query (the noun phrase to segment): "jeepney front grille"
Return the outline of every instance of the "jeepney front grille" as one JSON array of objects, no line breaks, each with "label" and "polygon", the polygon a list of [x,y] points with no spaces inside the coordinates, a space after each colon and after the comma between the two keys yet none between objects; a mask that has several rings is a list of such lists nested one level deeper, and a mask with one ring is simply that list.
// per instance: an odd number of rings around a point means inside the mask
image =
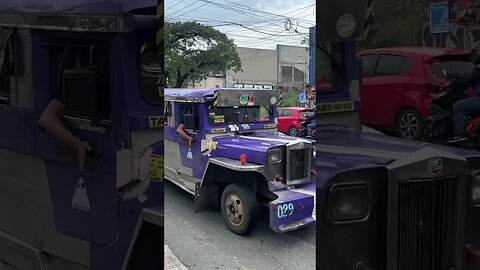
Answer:
[{"label": "jeepney front grille", "polygon": [[306,182],[310,180],[310,174],[312,158],[313,158],[312,147],[298,148],[293,147],[291,148],[287,148],[287,152],[288,158],[287,163],[287,176],[288,174],[287,183],[289,185],[298,184]]},{"label": "jeepney front grille", "polygon": [[398,232],[398,269],[405,270],[441,270],[452,269],[455,265],[455,261],[457,221],[458,189],[458,177],[450,177],[439,179],[424,179],[416,181],[408,181],[399,183],[399,199],[398,203],[399,207]]}]

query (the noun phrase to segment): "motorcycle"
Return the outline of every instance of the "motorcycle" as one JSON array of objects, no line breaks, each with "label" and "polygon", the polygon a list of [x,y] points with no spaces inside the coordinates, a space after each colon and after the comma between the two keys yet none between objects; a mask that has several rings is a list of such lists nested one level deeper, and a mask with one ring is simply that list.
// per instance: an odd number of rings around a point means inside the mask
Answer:
[{"label": "motorcycle", "polygon": [[480,149],[480,111],[474,111],[470,112],[465,115],[467,119],[465,133],[468,139],[466,141],[454,143],[449,143],[448,141],[454,134],[453,105],[458,101],[471,97],[467,93],[470,88],[466,84],[467,77],[455,75],[447,75],[446,77],[451,81],[450,85],[446,87],[445,91],[432,99],[429,106],[431,116],[426,121],[424,132],[424,141],[434,143],[454,146],[469,149]]},{"label": "motorcycle", "polygon": [[303,121],[305,122],[301,123],[300,128],[299,137],[305,138],[308,139],[315,139],[316,137],[316,127],[312,128],[311,134],[309,136],[307,127],[309,123],[307,121]]}]

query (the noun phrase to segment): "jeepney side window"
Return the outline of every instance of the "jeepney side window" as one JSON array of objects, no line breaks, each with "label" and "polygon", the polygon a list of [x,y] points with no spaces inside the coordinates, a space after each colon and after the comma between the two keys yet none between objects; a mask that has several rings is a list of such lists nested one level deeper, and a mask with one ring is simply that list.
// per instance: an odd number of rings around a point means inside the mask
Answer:
[{"label": "jeepney side window", "polygon": [[344,60],[342,55],[343,45],[340,43],[320,42],[322,43],[317,43],[317,56],[318,61],[316,61],[317,69],[318,70],[316,80],[316,91],[323,92],[340,90],[340,88],[344,83],[344,68],[343,64]]},{"label": "jeepney side window", "polygon": [[270,122],[273,118],[273,107],[258,106],[242,107],[215,107],[211,106],[208,110],[209,118],[209,123],[212,125],[239,124],[250,124],[264,122]]},{"label": "jeepney side window", "polygon": [[163,60],[162,55],[159,54],[158,46],[151,43],[144,43],[141,48],[140,55],[140,91],[143,98],[150,104],[159,105],[163,104],[163,87],[164,83],[163,78],[162,62]]},{"label": "jeepney side window", "polygon": [[165,111],[166,125],[171,127],[175,127],[175,123],[174,118],[175,115],[173,111],[173,102],[170,102],[170,101],[165,104]]},{"label": "jeepney side window", "polygon": [[[177,111],[181,113],[179,115],[177,118],[177,126],[181,124],[184,124],[186,130],[196,133],[199,129],[199,106],[196,104],[189,104],[187,105],[181,105],[179,106]],[[194,118],[193,119],[193,123],[191,123],[187,122],[189,116]]]},{"label": "jeepney side window", "polygon": [[[79,43],[78,45],[54,46],[51,47],[53,68],[55,68],[53,90],[52,96],[63,103],[65,107],[65,115],[82,118],[93,119],[97,118],[101,120],[110,118],[110,60],[108,47],[94,44],[90,44]],[[88,77],[88,79],[95,77],[94,81],[77,80],[90,72],[94,73],[97,75]],[[95,113],[83,113],[84,108],[92,109],[91,103],[95,103]]]},{"label": "jeepney side window", "polygon": [[13,29],[4,28],[0,28],[0,104],[5,104],[7,105],[11,104],[12,86],[12,79],[15,75],[15,58],[13,40]]}]

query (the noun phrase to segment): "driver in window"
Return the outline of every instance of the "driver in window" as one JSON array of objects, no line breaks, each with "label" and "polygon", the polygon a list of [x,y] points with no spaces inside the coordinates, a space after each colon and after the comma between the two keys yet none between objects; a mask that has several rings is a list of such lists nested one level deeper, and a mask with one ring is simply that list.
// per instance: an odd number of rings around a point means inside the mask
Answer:
[{"label": "driver in window", "polygon": [[65,107],[63,103],[63,94],[62,79],[63,70],[77,66],[80,64],[80,49],[66,48],[63,52],[58,54],[57,65],[57,74],[60,75],[57,84],[57,90],[54,94],[54,97],[47,106],[43,112],[39,120],[39,126],[46,130],[50,134],[61,142],[77,152],[78,161],[80,169],[83,170],[85,166],[85,159],[87,152],[91,150],[91,147],[89,143],[80,139],[71,133],[64,125],[61,118],[65,110]]},{"label": "driver in window", "polygon": [[176,131],[185,142],[187,144],[190,146],[192,145],[193,141],[193,137],[189,136],[185,129],[184,119],[184,115],[187,114],[191,114],[193,113],[193,109],[191,108],[187,108],[183,110],[183,112],[179,125],[176,130]]}]

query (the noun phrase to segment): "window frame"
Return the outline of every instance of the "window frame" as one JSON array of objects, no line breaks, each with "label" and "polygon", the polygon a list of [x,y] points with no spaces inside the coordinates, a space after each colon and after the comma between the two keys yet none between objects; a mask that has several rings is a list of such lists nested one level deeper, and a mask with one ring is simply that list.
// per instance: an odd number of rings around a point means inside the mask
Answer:
[{"label": "window frame", "polygon": [[[378,53],[378,58],[377,63],[375,69],[374,76],[372,77],[378,77],[395,76],[407,74],[411,71],[411,61],[409,56],[407,55],[391,53]],[[379,75],[378,70],[382,57],[387,57],[385,56],[396,57],[401,59],[401,61],[398,67],[398,72],[393,74],[380,74]],[[409,69],[406,71],[402,71],[402,66],[405,60],[407,60]]]}]

